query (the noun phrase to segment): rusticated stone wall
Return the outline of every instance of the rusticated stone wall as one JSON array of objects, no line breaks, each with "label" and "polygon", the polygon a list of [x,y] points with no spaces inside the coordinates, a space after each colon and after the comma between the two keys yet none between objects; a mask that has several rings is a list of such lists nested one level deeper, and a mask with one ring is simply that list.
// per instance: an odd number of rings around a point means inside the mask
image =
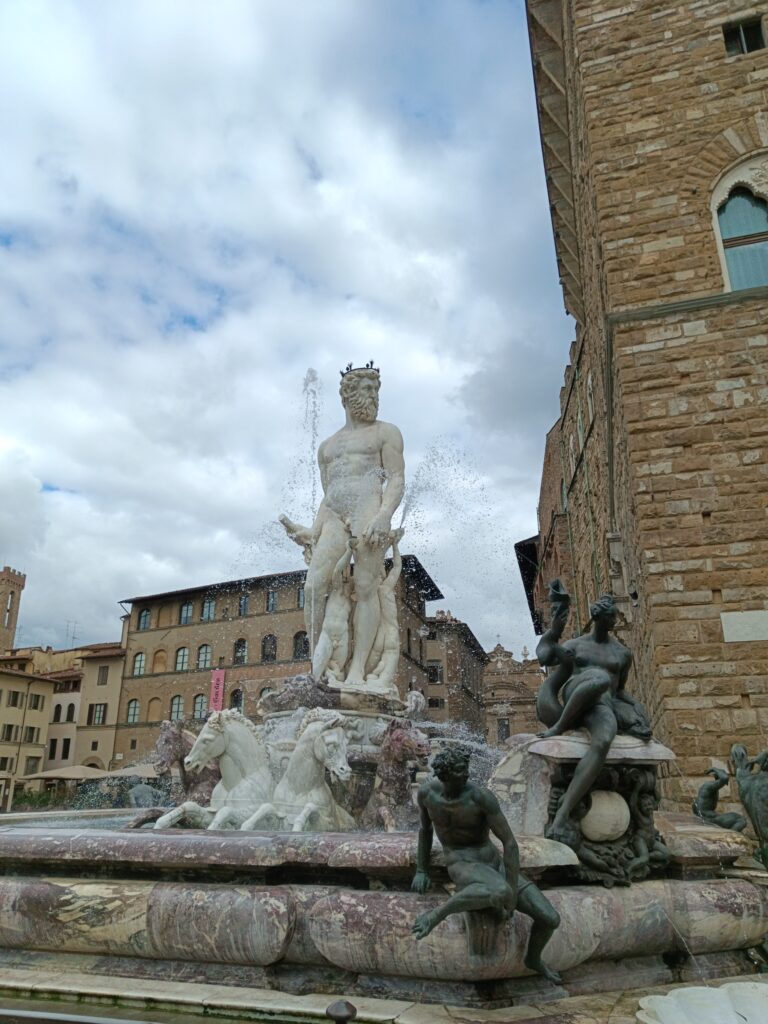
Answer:
[{"label": "rusticated stone wall", "polygon": [[728,0],[703,0],[667,5],[630,0],[527,0],[542,139],[560,270],[567,306],[578,320],[561,397],[562,464],[544,470],[566,480],[568,536],[561,539],[573,564],[573,630],[586,626],[589,601],[603,589],[616,593],[622,613],[618,634],[635,652],[635,671],[629,687],[648,704],[658,736],[678,753],[677,774],[663,782],[667,806],[687,807],[708,766],[726,764],[732,742],[744,742],[753,756],[768,741],[768,287],[730,292],[715,224],[720,180],[737,180],[739,166],[759,167],[750,180],[768,181],[768,48],[732,57],[725,52],[723,24],[766,12],[754,3],[735,9]]},{"label": "rusticated stone wall", "polygon": [[[699,313],[695,321],[686,314],[617,326],[614,337],[615,363],[626,433],[632,494],[621,510],[628,519],[631,506],[640,543],[636,556],[638,568],[638,676],[653,681],[646,694],[663,737],[679,754],[686,775],[699,777],[714,763],[725,763],[732,743],[743,742],[753,754],[766,745],[768,734],[768,652],[767,637],[730,641],[726,637],[729,614],[741,622],[744,613],[764,612],[768,605],[768,327],[764,300],[753,300]],[[668,781],[667,795],[685,803],[691,788],[679,779]]]}]

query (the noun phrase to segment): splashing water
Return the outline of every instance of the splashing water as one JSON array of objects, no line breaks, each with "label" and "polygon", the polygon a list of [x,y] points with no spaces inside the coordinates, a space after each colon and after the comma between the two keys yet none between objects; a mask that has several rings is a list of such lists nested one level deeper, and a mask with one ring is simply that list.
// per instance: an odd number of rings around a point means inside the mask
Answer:
[{"label": "splashing water", "polygon": [[471,731],[465,722],[436,722],[428,717],[413,718],[414,723],[430,737],[433,754],[444,744],[455,743],[471,751],[470,770],[470,779],[477,784],[485,785],[496,766],[507,751],[502,748],[490,745],[480,734]]},{"label": "splashing water", "polygon": [[319,436],[319,419],[321,399],[321,386],[317,372],[311,366],[307,371],[303,383],[303,392],[305,404],[304,419],[304,428],[309,440],[309,458],[312,471],[310,475],[311,501],[311,516],[315,515],[317,508],[317,487],[318,479],[317,474],[314,470]]},{"label": "splashing water", "polygon": [[296,567],[302,562],[299,550],[287,536],[284,529],[277,519],[278,513],[283,512],[304,525],[311,525],[314,520],[318,503],[319,474],[316,455],[319,442],[319,425],[323,410],[322,387],[317,371],[310,367],[305,373],[302,384],[302,407],[294,427],[298,436],[293,447],[296,454],[288,469],[279,499],[275,501],[275,517],[258,525],[243,545],[231,567],[231,575],[269,573]]},{"label": "splashing water", "polygon": [[302,382],[302,393],[303,407],[301,417],[300,438],[296,448],[297,454],[288,474],[281,496],[282,509],[293,519],[305,525],[311,525],[317,512],[319,475],[317,463],[317,450],[319,442],[319,424],[322,411],[322,388],[317,372],[309,367]]}]

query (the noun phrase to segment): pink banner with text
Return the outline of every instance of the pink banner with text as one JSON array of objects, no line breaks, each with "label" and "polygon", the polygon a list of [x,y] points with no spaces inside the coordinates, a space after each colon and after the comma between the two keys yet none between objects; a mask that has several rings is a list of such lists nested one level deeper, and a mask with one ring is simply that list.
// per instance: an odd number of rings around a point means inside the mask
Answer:
[{"label": "pink banner with text", "polygon": [[225,674],[225,669],[214,669],[211,674],[211,682],[209,706],[209,711],[220,711],[223,709]]}]

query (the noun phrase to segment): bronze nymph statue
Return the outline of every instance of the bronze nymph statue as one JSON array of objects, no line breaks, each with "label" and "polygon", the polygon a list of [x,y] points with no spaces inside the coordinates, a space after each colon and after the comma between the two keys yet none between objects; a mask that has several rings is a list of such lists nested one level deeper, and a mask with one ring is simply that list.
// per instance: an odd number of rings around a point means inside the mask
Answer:
[{"label": "bronze nymph statue", "polygon": [[628,694],[625,688],[632,662],[631,652],[610,633],[617,621],[617,610],[612,594],[603,595],[590,608],[592,630],[560,644],[560,640],[568,618],[570,598],[558,579],[549,585],[553,622],[539,642],[536,652],[540,665],[552,669],[541,686],[537,699],[537,716],[548,728],[540,736],[553,737],[572,729],[586,728],[590,736],[589,748],[579,763],[547,833],[548,837],[572,846],[579,841],[578,828],[571,819],[597,779],[605,763],[611,744],[618,732],[628,733],[644,740],[652,738],[648,715],[642,705]]}]

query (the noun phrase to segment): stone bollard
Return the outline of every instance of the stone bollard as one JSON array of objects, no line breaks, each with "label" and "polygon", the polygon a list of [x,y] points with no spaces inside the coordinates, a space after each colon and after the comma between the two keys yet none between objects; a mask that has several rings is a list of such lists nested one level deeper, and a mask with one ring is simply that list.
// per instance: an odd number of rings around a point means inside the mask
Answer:
[{"label": "stone bollard", "polygon": [[328,1017],[337,1024],[346,1024],[356,1018],[357,1010],[355,1006],[346,1000],[339,1000],[329,1005],[325,1012]]}]

